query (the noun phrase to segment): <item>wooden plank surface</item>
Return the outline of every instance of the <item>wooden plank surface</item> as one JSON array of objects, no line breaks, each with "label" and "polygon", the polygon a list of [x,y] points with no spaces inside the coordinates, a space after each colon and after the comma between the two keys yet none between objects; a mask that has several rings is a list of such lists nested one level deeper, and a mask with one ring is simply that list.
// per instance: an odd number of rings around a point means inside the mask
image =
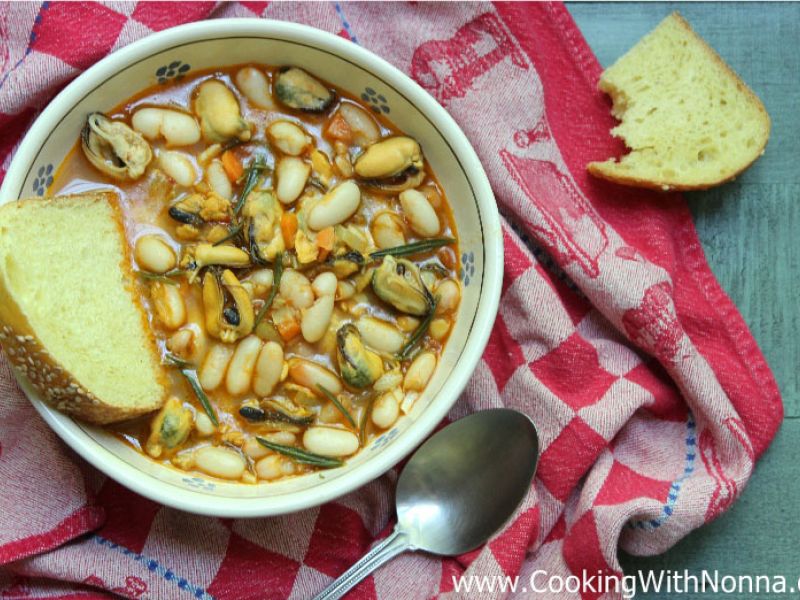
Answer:
[{"label": "wooden plank surface", "polygon": [[[800,521],[794,508],[800,503],[800,389],[797,372],[800,367],[800,300],[797,296],[800,289],[800,154],[800,55],[796,47],[800,37],[800,3],[651,3],[571,3],[567,6],[603,66],[608,66],[668,14],[677,9],[760,97],[771,115],[772,131],[766,154],[736,181],[716,189],[687,195],[711,269],[739,308],[771,366],[782,392],[787,417],[774,443],[760,463],[747,489],[729,513],[685,538],[669,552],[653,558],[623,557],[625,571],[718,569],[721,574],[783,574],[794,587],[800,574],[796,539]],[[636,598],[664,597],[645,593]]]}]

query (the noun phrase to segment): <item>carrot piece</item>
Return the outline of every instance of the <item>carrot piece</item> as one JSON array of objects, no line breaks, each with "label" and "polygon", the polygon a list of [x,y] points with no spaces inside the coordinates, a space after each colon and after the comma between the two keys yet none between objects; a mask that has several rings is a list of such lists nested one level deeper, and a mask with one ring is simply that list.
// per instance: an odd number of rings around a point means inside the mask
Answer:
[{"label": "carrot piece", "polygon": [[334,228],[331,226],[325,228],[318,232],[316,242],[320,249],[328,251],[332,250],[334,243],[335,236],[334,235]]},{"label": "carrot piece", "polygon": [[284,212],[281,218],[280,226],[285,245],[287,248],[291,249],[294,245],[295,238],[298,227],[298,221],[295,213]]},{"label": "carrot piece", "polygon": [[244,168],[238,157],[231,151],[227,150],[222,154],[221,159],[226,174],[231,181],[234,182],[238,181],[244,173]]},{"label": "carrot piece", "polygon": [[340,112],[336,112],[325,128],[325,132],[328,137],[348,142],[352,139],[352,131],[349,125]]},{"label": "carrot piece", "polygon": [[284,341],[289,341],[299,334],[301,330],[299,322],[294,319],[287,320],[281,320],[275,323],[277,330]]}]

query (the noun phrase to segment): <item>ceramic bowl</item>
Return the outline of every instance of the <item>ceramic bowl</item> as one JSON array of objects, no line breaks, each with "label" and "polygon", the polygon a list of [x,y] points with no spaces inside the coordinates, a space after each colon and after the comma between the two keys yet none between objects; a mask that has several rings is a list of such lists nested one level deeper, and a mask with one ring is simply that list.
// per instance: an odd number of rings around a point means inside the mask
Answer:
[{"label": "ceramic bowl", "polygon": [[19,384],[51,428],[84,459],[123,485],[155,501],[190,512],[227,517],[265,516],[290,512],[321,504],[351,491],[380,476],[412,451],[438,424],[460,395],[480,358],[497,312],[503,270],[501,229],[496,205],[487,177],[469,141],[451,117],[428,93],[390,64],[352,42],[307,26],[267,20],[231,19],[194,23],[157,33],[118,50],[79,76],[52,101],[33,125],[15,155],[0,192],[0,203],[45,194],[55,171],[77,139],[88,112],[109,110],[140,90],[201,69],[252,62],[296,65],[315,73],[359,97],[389,117],[400,129],[417,139],[450,199],[460,239],[463,298],[453,331],[429,385],[406,415],[341,468],[270,483],[251,485],[227,482],[183,472],[153,462],[105,431],[74,420],[46,405],[22,378]]}]

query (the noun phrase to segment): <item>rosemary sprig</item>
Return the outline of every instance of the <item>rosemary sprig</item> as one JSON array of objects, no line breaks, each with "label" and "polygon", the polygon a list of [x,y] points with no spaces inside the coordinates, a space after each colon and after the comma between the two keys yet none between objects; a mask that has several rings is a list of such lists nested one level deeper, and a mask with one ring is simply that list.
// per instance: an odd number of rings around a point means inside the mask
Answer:
[{"label": "rosemary sprig", "polygon": [[357,428],[356,423],[349,411],[344,407],[334,394],[322,385],[317,383],[317,388],[332,402],[337,409],[346,419],[354,429]]},{"label": "rosemary sprig", "polygon": [[426,333],[433,319],[439,300],[435,297],[430,309],[423,320],[411,335],[409,339],[397,354],[397,358],[400,360],[404,360],[408,358],[410,353]]},{"label": "rosemary sprig", "polygon": [[390,248],[381,249],[370,254],[370,258],[375,259],[387,256],[406,256],[426,252],[437,248],[455,243],[457,241],[452,238],[431,238],[433,239],[424,240]]},{"label": "rosemary sprig", "polygon": [[365,446],[366,442],[367,425],[371,417],[373,407],[376,397],[373,393],[369,398],[368,402],[361,416],[359,427],[359,441],[362,448]]},{"label": "rosemary sprig", "polygon": [[234,208],[234,215],[238,215],[244,204],[246,199],[257,183],[261,172],[268,167],[261,156],[259,156],[252,161],[246,170],[244,184],[240,193],[236,204]]},{"label": "rosemary sprig", "polygon": [[273,269],[273,284],[269,294],[258,314],[255,319],[253,328],[255,329],[259,324],[265,315],[272,303],[278,291],[283,271],[283,253],[278,253],[275,259]]},{"label": "rosemary sprig", "polygon": [[178,368],[181,373],[188,381],[205,412],[215,426],[219,426],[219,421],[215,411],[208,397],[202,387],[197,376],[195,366],[191,363],[173,355],[168,353],[164,358],[165,362]]},{"label": "rosemary sprig", "polygon": [[243,229],[243,223],[239,223],[229,228],[229,232],[226,236],[219,240],[213,243],[212,246],[218,246],[234,238],[240,234]]},{"label": "rosemary sprig", "polygon": [[177,276],[184,274],[184,271],[177,269],[161,274],[156,274],[138,270],[134,272],[141,278],[145,280],[158,281],[171,285],[178,285],[178,283],[175,279],[171,278]]},{"label": "rosemary sprig", "polygon": [[323,468],[335,468],[344,465],[344,461],[334,458],[327,457],[312,453],[292,446],[288,446],[274,443],[260,437],[256,437],[256,440],[263,446],[273,451],[289,457],[300,463]]}]

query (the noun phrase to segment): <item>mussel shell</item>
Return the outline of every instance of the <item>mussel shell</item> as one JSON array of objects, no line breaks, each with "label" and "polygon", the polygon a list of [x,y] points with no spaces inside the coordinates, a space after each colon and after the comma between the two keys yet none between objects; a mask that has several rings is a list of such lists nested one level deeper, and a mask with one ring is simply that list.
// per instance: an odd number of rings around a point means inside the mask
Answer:
[{"label": "mussel shell", "polygon": [[357,329],[351,322],[342,326],[337,332],[337,355],[340,373],[344,381],[350,386],[361,389],[373,384],[383,373],[383,362],[379,355],[366,348]]},{"label": "mussel shell", "polygon": [[424,316],[429,312],[433,301],[430,293],[421,278],[419,270],[415,264],[405,259],[396,259],[391,256],[386,256],[381,266],[374,271],[371,282],[373,290],[380,299],[402,312],[416,316]]},{"label": "mussel shell", "polygon": [[168,210],[168,214],[172,219],[182,223],[197,226],[202,225],[204,221],[199,215],[181,210],[177,205],[173,205]]},{"label": "mussel shell", "polygon": [[297,110],[313,113],[321,113],[327,110],[333,103],[335,99],[335,94],[318,80],[305,71],[297,67],[282,67],[276,76],[274,83],[274,89],[277,100],[284,105]]},{"label": "mussel shell", "polygon": [[354,171],[360,179],[370,181],[386,180],[402,176],[404,181],[408,175],[414,175],[424,170],[424,160],[421,147],[417,141],[407,136],[394,136],[385,138],[370,145],[357,157],[353,165]]},{"label": "mussel shell", "polygon": [[366,262],[364,257],[359,251],[349,251],[329,258],[328,261],[338,279],[343,279],[361,270]]},{"label": "mussel shell", "polygon": [[371,190],[388,194],[396,194],[409,189],[414,189],[421,185],[426,176],[425,172],[414,167],[410,167],[399,174],[387,179],[376,179],[364,180],[363,184]]},{"label": "mussel shell", "polygon": [[135,180],[142,176],[153,157],[152,149],[147,141],[137,132],[121,121],[114,121],[99,112],[89,114],[81,133],[81,147],[88,161],[101,172],[119,181]]}]

